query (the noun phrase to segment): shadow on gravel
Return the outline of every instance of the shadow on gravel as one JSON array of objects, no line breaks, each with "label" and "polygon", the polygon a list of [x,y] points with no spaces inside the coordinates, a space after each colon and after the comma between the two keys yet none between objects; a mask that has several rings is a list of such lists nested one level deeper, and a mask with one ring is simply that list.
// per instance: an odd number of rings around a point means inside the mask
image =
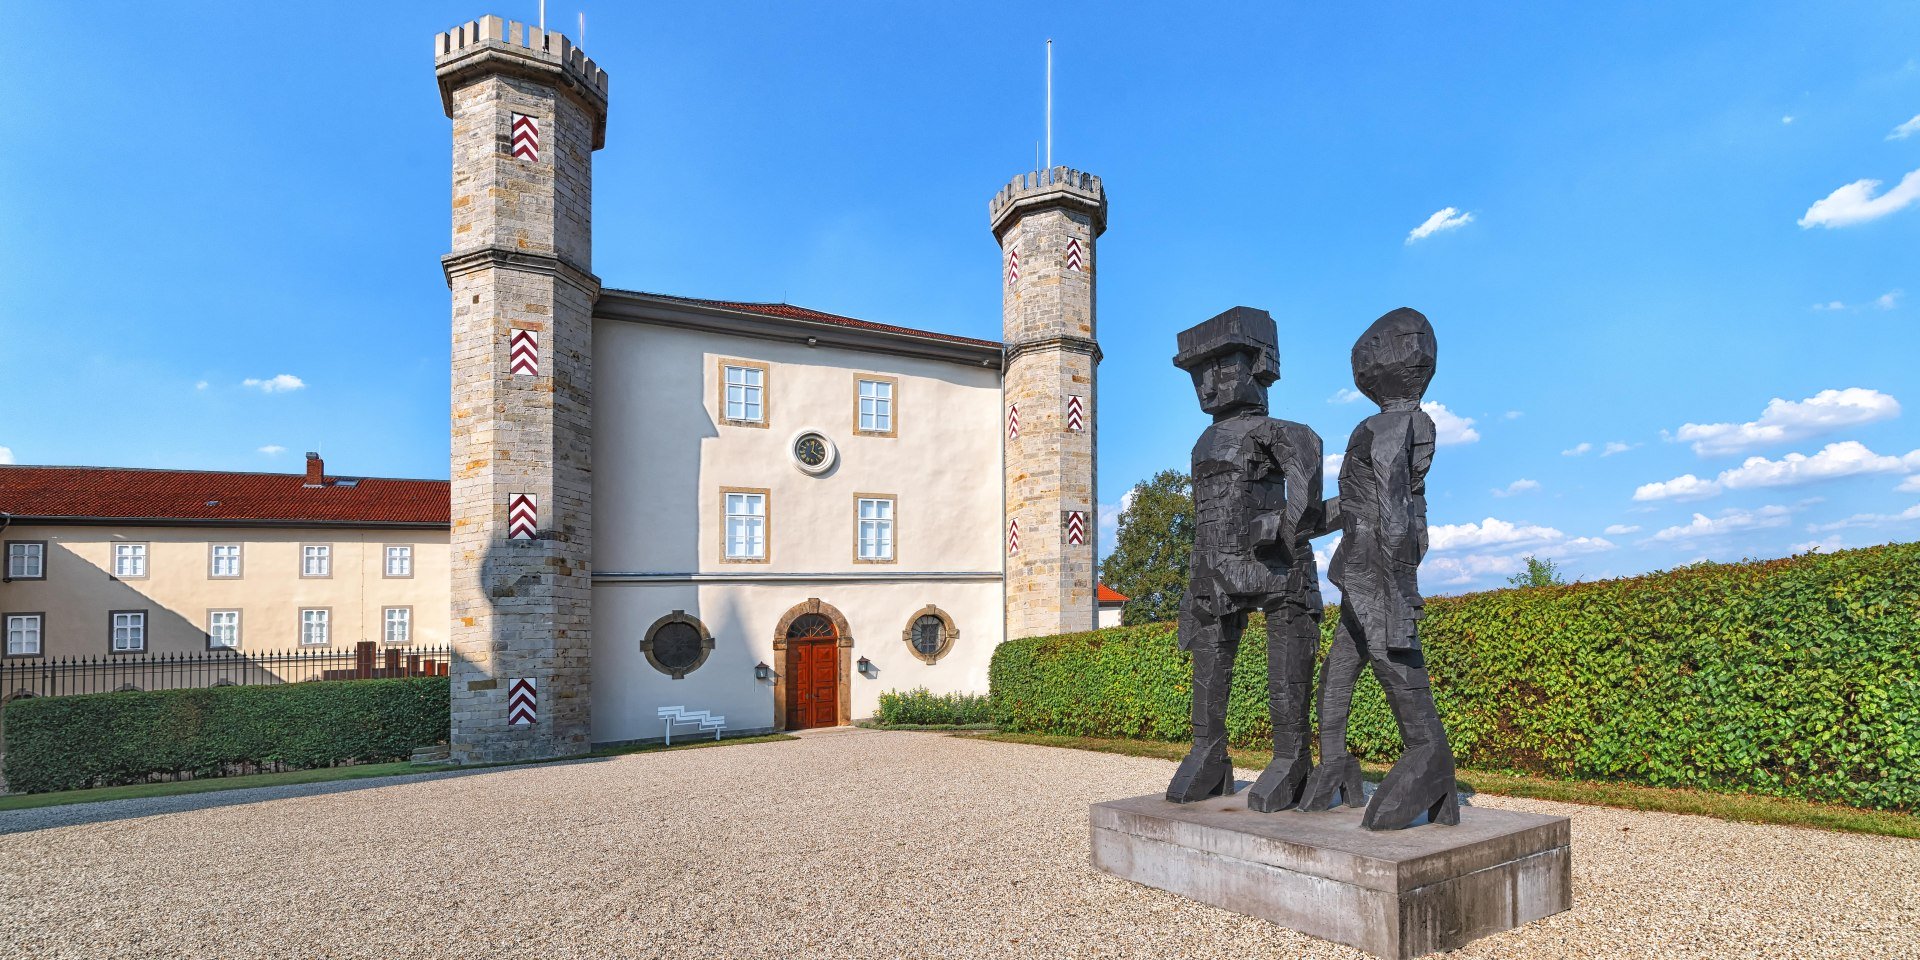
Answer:
[{"label": "shadow on gravel", "polygon": [[581,759],[467,769],[453,769],[361,779],[211,791],[197,794],[78,803],[0,812],[0,836],[61,827],[100,823],[286,799],[310,797],[438,780],[479,776],[542,767],[604,762],[614,757],[586,757]]}]

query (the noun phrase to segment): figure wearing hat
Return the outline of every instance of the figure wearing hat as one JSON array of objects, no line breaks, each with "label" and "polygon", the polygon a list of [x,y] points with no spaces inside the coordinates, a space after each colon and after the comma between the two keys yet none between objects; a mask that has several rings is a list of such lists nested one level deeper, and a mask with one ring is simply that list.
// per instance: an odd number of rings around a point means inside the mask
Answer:
[{"label": "figure wearing hat", "polygon": [[1322,445],[1319,437],[1305,425],[1267,416],[1267,387],[1279,378],[1275,321],[1264,311],[1238,306],[1181,333],[1174,364],[1190,373],[1202,409],[1215,418],[1192,449],[1192,480],[1197,521],[1188,588],[1180,606],[1179,645],[1194,656],[1192,723],[1195,743],[1167,788],[1167,800],[1183,803],[1235,792],[1225,722],[1232,665],[1251,612],[1265,612],[1268,638],[1269,701],[1275,757],[1251,790],[1247,806],[1257,811],[1285,810],[1297,804],[1312,766],[1308,717],[1314,655],[1318,647],[1321,604],[1316,567],[1308,539],[1322,532]]}]

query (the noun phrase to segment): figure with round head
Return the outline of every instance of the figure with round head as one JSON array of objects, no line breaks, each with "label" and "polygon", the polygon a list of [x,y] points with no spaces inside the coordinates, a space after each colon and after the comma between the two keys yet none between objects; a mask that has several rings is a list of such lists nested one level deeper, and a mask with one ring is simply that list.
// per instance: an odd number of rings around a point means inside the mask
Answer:
[{"label": "figure with round head", "polygon": [[[1326,511],[1343,536],[1329,567],[1329,577],[1342,591],[1340,622],[1321,677],[1318,705],[1321,759],[1307,787],[1301,809],[1324,810],[1339,804],[1368,807],[1361,824],[1368,829],[1398,829],[1425,817],[1435,824],[1458,824],[1459,817],[1453,756],[1433,701],[1417,632],[1424,610],[1416,573],[1428,546],[1424,481],[1435,449],[1435,425],[1419,405],[1436,369],[1437,347],[1432,325],[1417,311],[1403,307],[1378,318],[1356,341],[1351,357],[1355,386],[1382,408],[1354,429],[1340,470],[1338,496]],[[1406,749],[1369,801],[1364,801],[1359,766],[1345,745],[1352,691],[1362,662],[1370,663],[1389,701]]]},{"label": "figure with round head", "polygon": [[1265,311],[1239,306],[1178,334],[1179,352],[1173,362],[1191,375],[1200,407],[1214,419],[1191,452],[1196,521],[1189,585],[1181,605],[1179,643],[1194,655],[1193,748],[1181,764],[1165,795],[1173,802],[1191,802],[1236,791],[1227,749],[1225,719],[1231,668],[1251,612],[1264,611],[1267,621],[1270,711],[1275,744],[1274,759],[1250,791],[1250,809],[1284,810],[1297,804],[1311,769],[1309,711],[1313,658],[1318,646],[1320,602],[1317,572],[1308,539],[1321,529],[1322,460],[1320,439],[1308,426],[1267,416],[1267,387],[1279,378],[1275,323]]}]

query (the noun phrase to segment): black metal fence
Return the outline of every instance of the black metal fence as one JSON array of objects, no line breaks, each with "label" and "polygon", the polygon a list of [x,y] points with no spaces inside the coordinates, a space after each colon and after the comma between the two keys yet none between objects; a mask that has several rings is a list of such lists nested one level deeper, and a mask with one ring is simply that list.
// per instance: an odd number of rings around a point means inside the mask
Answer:
[{"label": "black metal fence", "polygon": [[367,640],[350,649],[299,649],[279,652],[219,651],[0,660],[0,699],[142,690],[182,689],[234,685],[264,685],[319,680],[349,680],[391,677],[446,676],[452,655],[449,647],[386,647]]}]

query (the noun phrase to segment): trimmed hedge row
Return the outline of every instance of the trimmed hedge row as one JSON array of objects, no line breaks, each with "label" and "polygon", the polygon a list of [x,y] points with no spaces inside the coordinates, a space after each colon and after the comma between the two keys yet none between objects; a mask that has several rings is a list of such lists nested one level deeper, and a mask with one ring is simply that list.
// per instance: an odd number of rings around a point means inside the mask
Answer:
[{"label": "trimmed hedge row", "polygon": [[447,677],[343,681],[79,695],[15,700],[5,706],[5,777],[10,790],[30,793],[144,782],[157,775],[217,776],[238,766],[279,765],[293,769],[405,759],[416,746],[445,742],[450,724]]},{"label": "trimmed hedge row", "polygon": [[[1920,809],[1920,542],[1733,565],[1701,564],[1629,579],[1428,599],[1422,633],[1436,699],[1462,765],[1559,777],[1748,792],[1903,811]],[[995,720],[1005,730],[1179,741],[1189,737],[1190,657],[1177,650],[1172,623],[1005,642],[992,658],[991,683]],[[1233,742],[1251,747],[1271,742],[1265,697],[1264,624],[1254,618],[1235,664],[1227,720]],[[1356,755],[1387,761],[1399,753],[1398,735],[1377,683],[1367,675],[1356,693],[1349,740]],[[1330,642],[1337,613],[1329,608],[1322,643]]]},{"label": "trimmed hedge row", "polygon": [[907,691],[888,691],[880,694],[876,718],[881,724],[928,725],[964,725],[987,724],[992,720],[988,695],[964,693],[933,694],[924,686]]}]

